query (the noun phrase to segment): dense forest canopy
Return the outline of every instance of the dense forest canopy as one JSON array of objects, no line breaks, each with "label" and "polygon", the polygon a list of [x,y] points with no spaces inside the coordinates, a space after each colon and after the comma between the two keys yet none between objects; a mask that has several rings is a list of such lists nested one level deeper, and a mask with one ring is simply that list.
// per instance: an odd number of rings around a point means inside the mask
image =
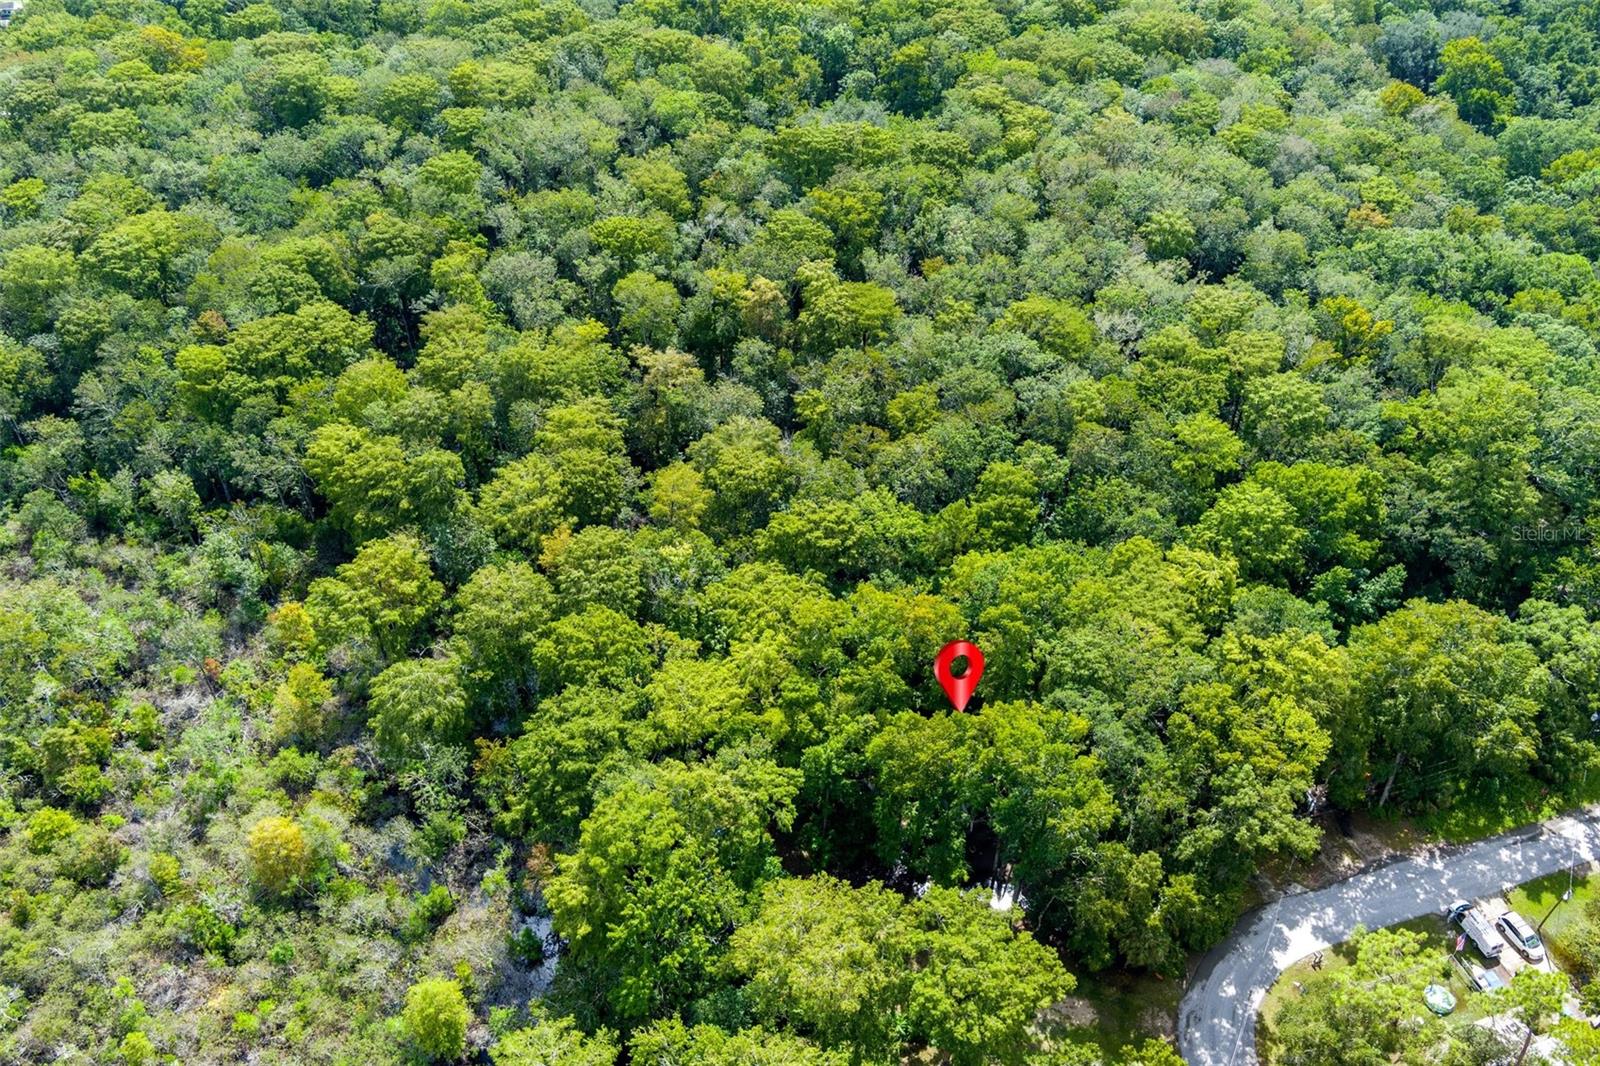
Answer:
[{"label": "dense forest canopy", "polygon": [[[488,1057],[498,1066],[572,1064],[1171,1063],[1158,1042],[1111,1053],[1050,1029],[1047,1008],[1108,971],[1174,974],[1231,926],[1263,865],[1316,852],[1315,807],[1432,815],[1579,793],[1595,760],[1600,690],[1600,281],[1600,10],[1590,3],[1477,0],[634,0],[32,0],[0,35],[0,1046],[4,1062],[373,1063]],[[984,649],[988,670],[967,713],[951,712],[930,670],[936,649],[964,637]],[[1020,893],[1011,912],[990,905],[994,883]]]}]

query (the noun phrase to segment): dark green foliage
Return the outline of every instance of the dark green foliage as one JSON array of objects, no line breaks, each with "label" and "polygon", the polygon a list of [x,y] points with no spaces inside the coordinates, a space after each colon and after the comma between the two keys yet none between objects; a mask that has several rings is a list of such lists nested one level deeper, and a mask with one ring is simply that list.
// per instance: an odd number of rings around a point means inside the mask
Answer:
[{"label": "dark green foliage", "polygon": [[439,924],[456,909],[456,899],[444,884],[436,884],[427,891],[417,896],[413,902],[411,913],[406,922],[404,933],[407,939],[418,941],[426,939]]},{"label": "dark green foliage", "polygon": [[[280,1064],[447,1061],[697,1064],[1094,1061],[1100,1053],[1039,1035],[1040,1010],[1106,969],[1175,974],[1227,931],[1257,874],[1319,847],[1308,795],[1345,809],[1506,821],[1577,793],[1600,758],[1600,569],[1591,550],[1600,527],[1600,68],[1583,4],[1453,10],[1283,3],[722,2],[29,0],[0,42],[0,1060]],[[987,673],[969,710],[951,714],[929,668],[938,647],[963,636],[987,651]],[[1006,915],[983,903],[996,881],[1020,893]],[[1108,1058],[1168,1062],[1156,1042]]]}]

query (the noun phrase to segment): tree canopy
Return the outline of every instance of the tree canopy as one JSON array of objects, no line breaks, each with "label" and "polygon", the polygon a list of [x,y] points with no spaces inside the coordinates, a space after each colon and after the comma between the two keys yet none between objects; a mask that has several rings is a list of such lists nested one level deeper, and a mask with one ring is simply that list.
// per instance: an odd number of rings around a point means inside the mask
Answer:
[{"label": "tree canopy", "polygon": [[[1600,76],[1588,5],[1247,0],[707,0],[28,0],[0,38],[0,1060],[24,1062],[655,1064],[1171,1064],[1167,1043],[1092,1032],[1062,1002],[1132,974],[1170,982],[1229,930],[1262,874],[1316,856],[1330,812],[1498,825],[1577,797],[1600,756],[1600,374]],[[1437,1034],[1391,1023],[1415,945],[1377,932],[1282,1019],[1306,1063],[1406,1058]],[[972,704],[954,713],[931,671],[937,649],[958,638],[982,647],[988,666]]]}]

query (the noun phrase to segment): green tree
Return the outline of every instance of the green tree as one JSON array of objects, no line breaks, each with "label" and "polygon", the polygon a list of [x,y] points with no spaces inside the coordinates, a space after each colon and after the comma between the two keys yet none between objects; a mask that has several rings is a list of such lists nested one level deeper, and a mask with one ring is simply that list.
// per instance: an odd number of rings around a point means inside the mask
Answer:
[{"label": "green tree", "polygon": [[1192,874],[1167,874],[1160,855],[1154,851],[1135,853],[1118,841],[1097,844],[1085,870],[1061,892],[1071,917],[1066,923],[1073,950],[1087,967],[1098,970],[1109,967],[1120,958],[1129,965],[1171,973],[1184,965],[1186,945],[1201,942],[1207,924],[1202,917],[1209,906]]},{"label": "green tree", "polygon": [[1307,534],[1292,505],[1277,492],[1257,482],[1247,481],[1224,488],[1213,507],[1192,527],[1195,542],[1211,550],[1226,553],[1239,561],[1241,574],[1248,578],[1283,579],[1302,570]]},{"label": "green tree", "polygon": [[637,343],[659,347],[670,343],[675,334],[677,320],[682,302],[675,286],[646,271],[635,271],[620,279],[613,288],[612,294],[617,306],[620,327],[626,335]]},{"label": "green tree", "polygon": [[652,520],[659,524],[673,528],[690,530],[698,528],[702,518],[711,504],[713,495],[705,486],[701,474],[693,466],[680,462],[660,469],[652,475],[649,491],[648,511]]},{"label": "green tree", "polygon": [[478,790],[503,833],[552,843],[569,844],[577,839],[580,826],[593,808],[596,782],[608,773],[624,770],[635,761],[630,740],[638,726],[626,716],[638,701],[597,686],[572,687],[541,701],[537,710],[525,721],[521,735],[504,744],[481,747],[476,779]]},{"label": "green tree", "polygon": [[396,658],[409,649],[443,598],[443,586],[433,579],[428,559],[419,540],[408,534],[398,534],[364,544],[351,562],[339,566],[334,576],[313,580],[304,603],[315,633],[326,648],[343,642],[370,643],[383,657]]},{"label": "green tree", "polygon": [[[94,239],[81,258],[83,267],[108,283],[138,297],[163,295],[172,291],[178,282],[177,263],[180,255],[207,239],[206,227],[199,220],[161,210],[154,210],[122,220]],[[59,275],[65,264],[47,264]]]},{"label": "green tree", "polygon": [[620,1050],[614,1036],[604,1029],[590,1037],[578,1029],[570,1016],[538,1021],[533,1025],[506,1033],[489,1050],[494,1066],[614,1066]]},{"label": "green tree", "polygon": [[1300,818],[1300,808],[1330,748],[1329,736],[1316,720],[1315,707],[1287,692],[1274,692],[1256,687],[1241,693],[1222,683],[1190,686],[1183,695],[1183,706],[1168,722],[1168,747],[1175,783],[1186,799],[1191,821],[1175,855],[1205,877],[1207,886],[1234,887],[1247,878],[1254,862],[1276,853],[1313,855],[1321,838],[1315,826]]},{"label": "green tree", "polygon": [[1349,723],[1331,731],[1342,748],[1346,787],[1356,787],[1355,773],[1370,766],[1377,805],[1429,797],[1431,802],[1449,802],[1479,776],[1500,777],[1528,766],[1534,755],[1534,722],[1538,711],[1531,694],[1538,660],[1530,648],[1517,639],[1505,621],[1459,600],[1436,605],[1417,601],[1351,633],[1350,649],[1355,690]]},{"label": "green tree", "polygon": [[1017,464],[1001,462],[990,465],[979,478],[973,505],[973,517],[979,547],[995,549],[1010,547],[1028,541],[1037,532],[1040,510],[1038,481],[1028,469]]},{"label": "green tree", "polygon": [[634,538],[624,531],[605,527],[591,527],[549,545],[541,560],[551,572],[562,608],[569,611],[593,605],[608,607],[628,618],[638,613],[644,594],[644,558],[636,547]]},{"label": "green tree", "polygon": [[296,822],[281,816],[270,816],[260,820],[250,830],[247,839],[247,852],[251,880],[266,893],[280,896],[292,894],[302,888],[312,869],[312,853],[303,830]]},{"label": "green tree", "polygon": [[743,417],[731,419],[694,443],[689,450],[689,460],[702,476],[704,486],[712,492],[706,520],[719,532],[748,532],[763,526],[794,487],[796,477],[785,454],[781,432],[765,420]]},{"label": "green tree", "polygon": [[435,1061],[454,1061],[462,1056],[466,1047],[466,1031],[473,1018],[460,985],[456,980],[434,978],[418,981],[407,990],[401,1021],[408,1039],[429,1059]]},{"label": "green tree", "polygon": [[494,708],[511,709],[535,687],[534,651],[545,628],[555,616],[555,596],[548,580],[524,562],[489,565],[475,572],[457,593],[453,602],[452,643],[462,665],[462,674],[479,698]]},{"label": "green tree", "polygon": [[1373,564],[1378,554],[1384,516],[1382,475],[1370,468],[1333,466],[1315,462],[1301,462],[1286,467],[1274,462],[1257,464],[1250,478],[1268,487],[1288,501],[1308,535],[1304,542],[1311,567],[1319,569],[1331,563],[1359,567]]},{"label": "green tree", "polygon": [[1461,117],[1482,129],[1498,130],[1510,115],[1514,107],[1513,84],[1507,76],[1502,61],[1477,37],[1464,37],[1447,42],[1440,55],[1441,73],[1433,91],[1446,93],[1454,98]]},{"label": "green tree", "polygon": [[630,1061],[650,1066],[844,1066],[850,1060],[845,1054],[822,1051],[804,1040],[785,1033],[752,1028],[729,1033],[713,1025],[703,1024],[690,1027],[675,1019],[655,1023],[637,1031],[630,1041]]},{"label": "green tree", "polygon": [[333,699],[333,687],[313,664],[297,663],[289,668],[286,678],[276,689],[272,701],[274,734],[281,739],[316,743],[325,733],[329,708]]},{"label": "green tree", "polygon": [[1073,359],[1085,353],[1091,345],[1093,334],[1091,323],[1081,310],[1064,301],[1041,296],[1031,296],[1010,304],[994,324],[995,331],[1015,331],[1033,338],[1045,349],[1063,359]]},{"label": "green tree", "polygon": [[1297,373],[1283,373],[1255,379],[1245,385],[1241,419],[1244,436],[1266,459],[1288,461],[1305,454],[1317,436],[1326,430],[1332,412],[1322,398],[1322,389]]},{"label": "green tree", "polygon": [[605,401],[589,400],[550,410],[534,441],[537,456],[547,457],[554,480],[551,489],[558,494],[560,513],[569,515],[578,523],[608,523],[616,517],[636,474],[625,455],[621,421]]},{"label": "green tree", "polygon": [[558,932],[568,940],[573,959],[605,976],[610,1010],[620,1019],[641,1019],[680,1007],[708,989],[732,922],[773,854],[767,825],[791,823],[798,773],[756,760],[729,768],[668,762],[641,768],[600,801],[584,823],[576,850],[562,861],[546,892]]},{"label": "green tree", "polygon": [[16,331],[18,336],[26,336],[44,329],[50,322],[53,308],[75,286],[77,279],[77,262],[71,252],[37,245],[24,245],[9,251],[0,262],[0,310],[6,324]]},{"label": "green tree", "polygon": [[1201,413],[1186,418],[1174,425],[1175,448],[1171,464],[1173,472],[1186,490],[1203,498],[1207,497],[1218,480],[1237,470],[1244,455],[1244,446],[1228,426],[1210,414]]},{"label": "green tree", "polygon": [[1418,1007],[1424,987],[1447,976],[1444,956],[1428,957],[1423,935],[1401,929],[1359,933],[1352,941],[1356,959],[1350,966],[1318,975],[1306,982],[1304,994],[1287,1002],[1279,1013],[1274,1037],[1288,1066],[1330,1064],[1334,1066],[1427,1055],[1439,1036],[1440,1021]]},{"label": "green tree", "polygon": [[388,123],[404,130],[417,129],[436,112],[440,98],[440,87],[432,77],[420,74],[399,75],[382,88],[377,101],[378,114]]},{"label": "green tree", "polygon": [[1514,977],[1508,990],[1509,1012],[1525,1029],[1514,1063],[1521,1064],[1526,1058],[1534,1036],[1549,1029],[1562,1016],[1563,1004],[1572,991],[1570,982],[1565,973],[1528,967],[1522,970]]},{"label": "green tree", "polygon": [[1186,258],[1194,248],[1196,230],[1186,215],[1179,212],[1162,210],[1154,212],[1140,229],[1150,255],[1157,259]]},{"label": "green tree", "polygon": [[873,283],[839,281],[830,268],[819,264],[807,264],[801,276],[802,306],[797,322],[802,341],[807,348],[819,354],[827,354],[840,347],[865,347],[883,339],[900,312],[894,292]]},{"label": "green tree", "polygon": [[374,740],[379,754],[394,767],[403,767],[426,758],[437,749],[461,744],[465,740],[467,697],[460,680],[459,665],[452,660],[422,659],[396,662],[372,680],[370,705]]},{"label": "green tree", "polygon": [[503,544],[532,553],[539,551],[543,538],[574,519],[570,513],[570,493],[555,464],[543,454],[532,454],[500,467],[493,479],[480,490],[477,506],[478,517],[485,527]]},{"label": "green tree", "polygon": [[1411,462],[1399,468],[1422,495],[1431,512],[1427,517],[1425,541],[1433,554],[1451,567],[1467,590],[1496,593],[1526,559],[1515,539],[1516,531],[1530,524],[1537,515],[1541,499],[1531,480],[1538,441],[1534,427],[1536,392],[1526,383],[1492,368],[1447,371],[1436,390],[1392,409],[1405,425],[1399,444]]},{"label": "green tree", "polygon": [[1035,1026],[1039,1013],[1060,1000],[1075,987],[1074,978],[1064,970],[1055,952],[1012,928],[1009,919],[983,902],[952,889],[933,888],[912,908],[912,936],[918,963],[911,977],[907,1014],[912,1030],[945,1053],[954,1064],[1025,1063],[1036,1048]]},{"label": "green tree", "polygon": [[134,1030],[126,1035],[117,1046],[117,1053],[121,1060],[130,1066],[146,1066],[157,1061],[157,1049],[146,1033],[141,1030]]},{"label": "green tree", "polygon": [[330,518],[359,540],[374,537],[404,526],[436,522],[452,513],[465,473],[459,456],[447,450],[432,448],[408,454],[398,438],[377,435],[340,421],[318,428],[307,445],[305,468],[330,503]]},{"label": "green tree", "polygon": [[618,161],[626,179],[646,202],[676,219],[682,220],[690,215],[693,205],[687,177],[664,153],[652,153],[644,157],[624,157]]},{"label": "green tree", "polygon": [[756,1015],[769,1025],[786,1020],[825,1047],[846,1048],[873,1060],[894,1049],[896,1017],[906,1009],[910,960],[902,928],[905,906],[901,898],[873,882],[859,889],[825,876],[780,879],[765,886],[757,916],[737,929],[729,946],[728,965],[748,978],[747,992]]},{"label": "green tree", "polygon": [[673,246],[673,226],[670,218],[660,213],[642,217],[616,216],[600,219],[590,227],[590,234],[595,243],[626,266],[636,267],[646,263],[665,261]]},{"label": "green tree", "polygon": [[287,52],[275,56],[254,71],[247,82],[254,102],[268,126],[300,128],[317,118],[335,101],[338,90],[327,61],[322,55],[304,52]]},{"label": "green tree", "polygon": [[645,680],[655,661],[646,631],[630,619],[603,605],[593,604],[553,622],[534,649],[534,662],[543,690],[553,692],[571,684],[590,683],[625,690]]},{"label": "green tree", "polygon": [[835,237],[835,244],[842,265],[849,269],[859,264],[862,253],[878,238],[884,212],[884,198],[881,193],[861,183],[846,187],[814,188],[809,195],[813,215],[829,227]]}]

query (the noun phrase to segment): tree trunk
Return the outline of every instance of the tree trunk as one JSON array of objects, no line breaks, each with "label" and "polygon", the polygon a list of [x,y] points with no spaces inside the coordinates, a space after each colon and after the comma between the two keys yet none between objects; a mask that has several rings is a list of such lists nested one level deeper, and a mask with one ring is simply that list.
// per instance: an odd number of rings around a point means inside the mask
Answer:
[{"label": "tree trunk", "polygon": [[1531,1044],[1531,1041],[1534,1034],[1531,1027],[1527,1027],[1527,1031],[1521,1048],[1515,1061],[1514,1066],[1521,1066]]},{"label": "tree trunk", "polygon": [[1378,804],[1380,809],[1386,804],[1399,769],[1403,760],[1403,753],[1397,753],[1389,775],[1386,782]]}]

